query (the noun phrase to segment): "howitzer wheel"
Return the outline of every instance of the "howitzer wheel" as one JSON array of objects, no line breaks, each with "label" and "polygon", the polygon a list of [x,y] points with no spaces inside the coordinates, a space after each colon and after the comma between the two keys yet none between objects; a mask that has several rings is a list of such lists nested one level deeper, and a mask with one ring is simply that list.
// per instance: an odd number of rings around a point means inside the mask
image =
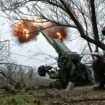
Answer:
[{"label": "howitzer wheel", "polygon": [[46,74],[46,67],[44,66],[40,66],[38,69],[38,74],[41,76],[45,76]]}]

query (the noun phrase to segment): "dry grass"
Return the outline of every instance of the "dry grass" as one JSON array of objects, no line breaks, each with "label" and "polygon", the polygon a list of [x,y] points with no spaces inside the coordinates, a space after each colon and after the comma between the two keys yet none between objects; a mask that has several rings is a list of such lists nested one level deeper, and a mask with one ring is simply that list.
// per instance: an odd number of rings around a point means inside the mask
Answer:
[{"label": "dry grass", "polygon": [[[76,87],[71,90],[70,89],[67,93],[63,88],[62,90],[54,89],[44,88],[44,85],[46,88],[46,83],[48,86],[49,82],[50,81],[42,80],[38,80],[36,81],[36,85],[37,87],[39,86],[43,86],[43,88],[37,88],[35,90],[28,90],[27,92],[23,91],[25,89],[21,90],[20,90],[13,95],[11,94],[10,93],[8,97],[8,92],[6,92],[3,90],[0,91],[0,97],[2,100],[0,102],[1,102],[0,105],[10,105],[7,103],[12,102],[10,103],[14,102],[15,104],[16,105],[105,105],[105,91],[100,91],[102,90],[95,91],[93,90],[93,86]],[[4,101],[6,100],[7,102]],[[12,105],[14,104],[9,104]]]}]

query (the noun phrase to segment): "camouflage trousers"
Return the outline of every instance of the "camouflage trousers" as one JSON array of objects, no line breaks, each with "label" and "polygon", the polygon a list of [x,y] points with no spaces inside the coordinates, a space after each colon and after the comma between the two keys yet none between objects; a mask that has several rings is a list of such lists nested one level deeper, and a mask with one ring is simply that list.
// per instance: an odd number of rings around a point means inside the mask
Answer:
[{"label": "camouflage trousers", "polygon": [[93,68],[94,72],[95,80],[97,83],[101,83],[105,84],[105,63],[101,61],[97,61],[93,62]]}]

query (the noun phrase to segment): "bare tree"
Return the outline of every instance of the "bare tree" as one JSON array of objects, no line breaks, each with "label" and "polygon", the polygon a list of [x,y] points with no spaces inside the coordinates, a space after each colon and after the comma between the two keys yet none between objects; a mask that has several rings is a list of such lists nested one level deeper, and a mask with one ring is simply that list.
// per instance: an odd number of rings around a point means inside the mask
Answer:
[{"label": "bare tree", "polygon": [[104,38],[101,34],[101,31],[104,25],[105,21],[104,17],[105,13],[105,1],[103,0],[24,0],[2,0],[0,2],[2,11],[6,13],[9,17],[9,18],[17,20],[23,19],[27,20],[26,19],[35,21],[43,23],[44,22],[50,22],[65,26],[76,29],[80,35],[83,39],[87,40],[90,47],[90,51],[91,49],[92,51],[90,43],[92,43],[97,46],[96,49],[96,51],[98,51],[98,47],[102,49],[103,50],[105,50]]},{"label": "bare tree", "polygon": [[9,86],[10,91],[12,87],[15,89],[19,89],[24,88],[25,90],[25,88],[29,89],[33,89],[35,86],[35,76],[36,78],[35,74],[36,76],[35,71],[36,70],[31,67],[20,65],[19,65],[12,63],[0,63],[0,88],[5,88],[6,86],[6,90]]}]

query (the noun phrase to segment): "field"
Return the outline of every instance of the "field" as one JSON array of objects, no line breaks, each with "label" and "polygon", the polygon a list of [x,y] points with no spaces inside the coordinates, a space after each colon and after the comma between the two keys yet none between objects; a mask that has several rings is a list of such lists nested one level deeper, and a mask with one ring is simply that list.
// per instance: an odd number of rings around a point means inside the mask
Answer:
[{"label": "field", "polygon": [[59,90],[57,89],[39,88],[41,89],[37,88],[33,90],[25,90],[23,89],[19,90],[15,90],[15,93],[11,93],[8,91],[3,90],[5,89],[0,89],[0,105],[105,105],[105,91],[99,90],[95,91],[94,89],[93,91],[93,86],[85,86],[83,87],[76,87],[71,90],[70,89],[67,93],[64,89]]}]

